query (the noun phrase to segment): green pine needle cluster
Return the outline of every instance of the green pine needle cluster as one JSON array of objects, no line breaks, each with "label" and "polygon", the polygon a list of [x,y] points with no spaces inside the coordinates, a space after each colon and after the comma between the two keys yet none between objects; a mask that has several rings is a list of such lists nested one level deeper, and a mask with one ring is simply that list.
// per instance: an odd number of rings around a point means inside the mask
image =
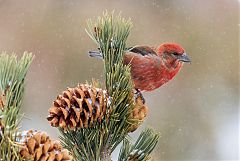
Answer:
[{"label": "green pine needle cluster", "polygon": [[106,88],[111,98],[112,98],[110,106],[113,110],[113,116],[111,117],[112,121],[110,121],[107,127],[108,131],[105,140],[109,141],[106,144],[108,150],[109,148],[111,153],[116,147],[125,137],[128,129],[131,124],[129,118],[130,111],[133,107],[133,84],[131,78],[130,71],[130,67],[123,64],[123,55],[126,48],[126,42],[129,35],[132,24],[130,20],[126,20],[119,15],[115,16],[112,14],[105,13],[101,19],[100,17],[95,24],[91,21],[88,22],[88,28],[87,32],[90,36],[97,44],[103,56],[104,62],[104,71]]},{"label": "green pine needle cluster", "polygon": [[25,84],[25,78],[30,64],[31,64],[33,57],[31,53],[25,52],[21,59],[17,60],[16,54],[8,54],[4,52],[0,54],[0,97],[1,101],[0,110],[0,121],[1,125],[0,130],[0,160],[9,161],[18,160],[22,160],[19,155],[19,148],[21,145],[16,142],[17,138],[17,133],[19,130],[19,124],[22,117],[19,113],[20,108],[22,104],[24,90]]},{"label": "green pine needle cluster", "polygon": [[147,160],[151,152],[154,148],[159,138],[159,134],[150,129],[143,131],[134,145],[131,145],[129,140],[128,131],[129,127],[135,122],[129,118],[134,105],[133,84],[131,79],[130,70],[130,66],[123,64],[123,55],[126,48],[126,42],[129,35],[132,24],[130,20],[127,20],[121,17],[121,15],[115,16],[113,14],[104,13],[104,15],[98,19],[95,23],[90,20],[88,22],[88,29],[86,29],[88,34],[96,44],[102,54],[104,62],[104,67],[105,85],[111,100],[108,104],[107,108],[112,110],[109,120],[107,118],[100,123],[91,128],[83,128],[75,130],[67,130],[66,132],[59,128],[61,134],[60,138],[64,147],[68,149],[72,154],[75,161],[111,161],[111,154],[122,141],[123,143],[119,157],[119,161],[127,161],[134,158],[137,161]]},{"label": "green pine needle cluster", "polygon": [[148,160],[150,159],[149,155],[155,147],[157,143],[159,138],[159,134],[155,133],[154,130],[149,128],[143,131],[142,132],[138,138],[134,145],[131,145],[130,141],[127,139],[124,140],[120,152],[118,159],[118,161],[127,161],[133,159],[131,160],[143,161]]}]

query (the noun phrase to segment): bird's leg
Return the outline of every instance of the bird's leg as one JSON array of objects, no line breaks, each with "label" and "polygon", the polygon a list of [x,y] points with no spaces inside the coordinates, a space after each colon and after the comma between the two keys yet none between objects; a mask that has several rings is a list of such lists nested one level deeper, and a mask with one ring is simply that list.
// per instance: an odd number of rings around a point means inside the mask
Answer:
[{"label": "bird's leg", "polygon": [[135,94],[136,94],[135,98],[136,100],[139,96],[140,97],[144,105],[145,103],[145,99],[142,94],[140,90],[138,89],[134,89],[136,90]]}]

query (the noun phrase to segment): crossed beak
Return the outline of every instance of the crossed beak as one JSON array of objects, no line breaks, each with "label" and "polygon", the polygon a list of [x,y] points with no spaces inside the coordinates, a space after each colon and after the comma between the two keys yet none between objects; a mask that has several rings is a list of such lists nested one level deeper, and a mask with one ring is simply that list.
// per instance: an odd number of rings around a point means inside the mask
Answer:
[{"label": "crossed beak", "polygon": [[187,62],[191,63],[191,61],[189,57],[188,57],[186,53],[182,53],[184,54],[178,56],[177,58],[178,60],[183,62]]}]

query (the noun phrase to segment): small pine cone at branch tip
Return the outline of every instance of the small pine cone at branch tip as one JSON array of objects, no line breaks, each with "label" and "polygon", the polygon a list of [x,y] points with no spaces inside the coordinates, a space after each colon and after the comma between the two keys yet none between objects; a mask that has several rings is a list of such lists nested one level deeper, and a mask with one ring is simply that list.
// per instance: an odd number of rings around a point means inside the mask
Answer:
[{"label": "small pine cone at branch tip", "polygon": [[60,94],[54,102],[52,106],[49,110],[49,115],[47,119],[53,127],[59,127],[65,130],[69,129],[71,130],[75,130],[78,128],[88,128],[93,126],[97,122],[101,123],[105,117],[107,121],[112,110],[106,108],[109,100],[106,91],[99,88],[96,88],[91,85],[87,84],[80,84],[74,88],[67,88],[67,90],[63,91],[61,95]]},{"label": "small pine cone at branch tip", "polygon": [[39,132],[31,130],[27,131],[25,131],[19,134],[17,138],[18,138],[18,142],[22,144],[23,145],[19,152],[21,157],[24,159],[31,161],[72,161],[72,157],[68,154],[70,153],[65,149],[63,149],[59,141],[53,140],[51,140],[49,136],[45,133],[43,132]]},{"label": "small pine cone at branch tip", "polygon": [[133,132],[139,127],[146,117],[148,112],[148,108],[144,103],[141,97],[142,96],[137,96],[135,99],[134,106],[132,111],[130,115],[130,119],[134,121],[134,122],[130,127],[128,130],[128,132]]}]

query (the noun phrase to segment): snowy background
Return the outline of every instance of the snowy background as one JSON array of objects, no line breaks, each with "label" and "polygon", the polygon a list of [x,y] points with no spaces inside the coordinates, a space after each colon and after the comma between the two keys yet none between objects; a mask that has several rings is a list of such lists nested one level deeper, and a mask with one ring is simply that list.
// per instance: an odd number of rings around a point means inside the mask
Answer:
[{"label": "snowy background", "polygon": [[[88,57],[87,52],[97,47],[84,31],[87,19],[100,17],[106,9],[110,11],[114,9],[117,14],[120,10],[123,16],[132,18],[134,26],[128,41],[129,46],[146,44],[154,46],[166,42],[176,42],[182,44],[192,61],[192,65],[186,64],[176,78],[166,85],[155,91],[144,94],[150,112],[147,119],[141,129],[134,133],[133,137],[137,136],[143,127],[150,126],[161,132],[161,140],[152,154],[157,161],[188,160],[192,161],[199,160],[238,160],[239,150],[239,54],[238,46],[239,26],[239,2],[235,0],[217,0],[213,1],[201,0],[176,1],[168,0],[125,0],[119,1],[103,0],[99,1],[95,0],[43,0],[39,1],[17,0],[0,0],[0,51],[16,52],[20,56],[25,50],[33,52],[36,56],[27,77],[27,85],[23,111],[26,115],[22,129],[35,129],[42,130],[57,138],[57,129],[51,128],[46,119],[48,110],[56,96],[68,87],[74,87],[79,82],[85,82],[93,77],[102,80],[102,62]],[[114,158],[118,157],[115,152]]]}]

